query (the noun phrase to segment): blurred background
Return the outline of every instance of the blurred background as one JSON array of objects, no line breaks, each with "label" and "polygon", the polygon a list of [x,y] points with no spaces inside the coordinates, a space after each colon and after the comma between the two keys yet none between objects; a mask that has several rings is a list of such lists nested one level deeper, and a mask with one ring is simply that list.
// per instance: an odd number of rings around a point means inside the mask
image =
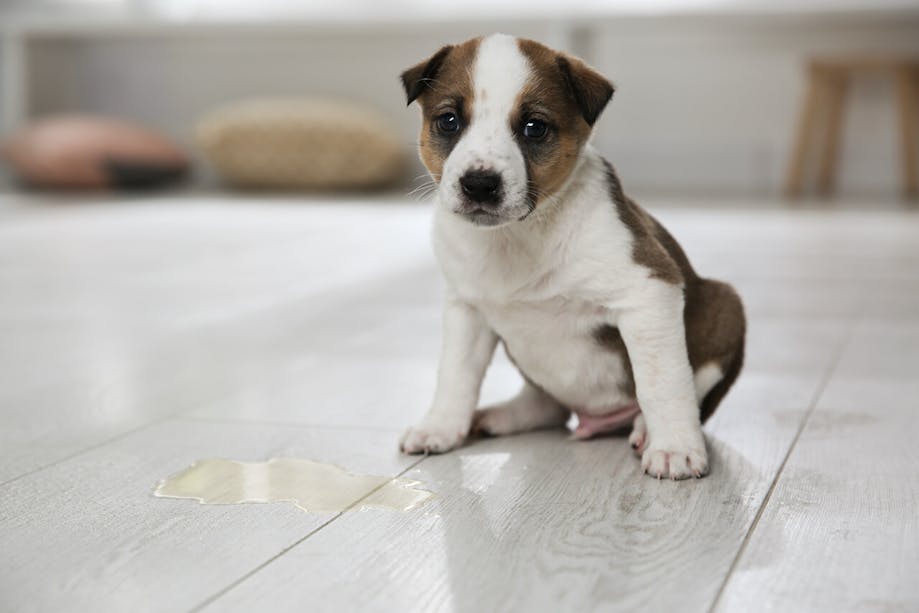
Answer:
[{"label": "blurred background", "polygon": [[[846,200],[870,198],[873,206],[896,201],[907,191],[907,140],[916,141],[916,117],[901,110],[906,99],[915,107],[919,98],[897,85],[896,72],[919,57],[919,2],[913,0],[583,0],[574,1],[300,0],[3,0],[0,108],[8,162],[11,137],[37,120],[72,113],[127,120],[152,133],[133,136],[164,137],[189,158],[186,186],[208,190],[229,185],[301,190],[376,189],[402,194],[423,171],[413,152],[419,112],[406,108],[397,75],[444,44],[495,30],[533,38],[583,56],[617,84],[617,93],[597,128],[595,144],[614,162],[631,193],[689,198],[773,198],[791,191],[809,194],[823,173],[823,194]],[[274,163],[259,159],[231,160],[238,150],[265,148],[288,158],[318,146],[327,154],[348,130],[366,135],[390,161],[374,175],[330,185],[323,177],[304,178],[296,160],[288,160],[288,177],[262,177],[250,167]],[[62,135],[28,132],[13,143],[20,149],[15,165],[35,171],[34,140],[72,148],[67,155],[82,155],[73,139],[99,140],[95,125],[74,137],[65,124]],[[841,85],[824,89],[805,120],[810,62],[842,62]],[[325,169],[332,174],[354,164],[355,147],[343,146],[340,164]],[[804,126],[816,133],[794,161],[795,143]],[[300,125],[301,141],[278,147],[278,137]],[[20,174],[6,164],[5,190],[21,186]],[[337,105],[354,104],[353,113],[335,114]],[[116,127],[110,140],[131,139]],[[260,135],[245,131],[254,123],[262,127]],[[795,188],[794,166],[802,167]]]}]

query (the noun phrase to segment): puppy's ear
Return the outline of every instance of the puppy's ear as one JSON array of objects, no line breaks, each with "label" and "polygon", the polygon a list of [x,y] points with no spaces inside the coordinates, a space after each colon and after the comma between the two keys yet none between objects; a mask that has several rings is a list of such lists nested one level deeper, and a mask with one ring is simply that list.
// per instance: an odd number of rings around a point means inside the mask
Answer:
[{"label": "puppy's ear", "polygon": [[585,120],[589,125],[593,125],[613,95],[614,87],[606,78],[576,58],[559,55],[556,60],[557,65]]},{"label": "puppy's ear", "polygon": [[443,47],[428,59],[406,70],[400,75],[407,99],[407,104],[411,104],[416,99],[428,88],[432,87],[432,83],[444,61],[452,49],[452,45],[448,45]]}]

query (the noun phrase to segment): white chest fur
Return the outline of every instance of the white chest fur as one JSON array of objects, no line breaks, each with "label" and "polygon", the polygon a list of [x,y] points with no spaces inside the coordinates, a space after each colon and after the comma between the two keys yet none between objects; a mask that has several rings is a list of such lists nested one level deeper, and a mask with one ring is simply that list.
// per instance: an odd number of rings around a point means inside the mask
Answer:
[{"label": "white chest fur", "polygon": [[[593,336],[601,325],[616,325],[616,302],[628,296],[629,287],[647,276],[631,261],[631,237],[618,219],[615,207],[602,187],[606,183],[581,176],[577,193],[569,193],[563,204],[546,213],[553,219],[537,218],[499,230],[481,230],[438,208],[434,225],[434,248],[452,293],[481,312],[492,329],[501,337],[512,359],[526,376],[570,408],[602,413],[633,400],[622,393],[626,373],[621,356],[603,347]],[[598,170],[590,162],[580,171],[588,176]]]},{"label": "white chest fur", "polygon": [[598,305],[576,300],[555,299],[544,301],[522,301],[507,305],[483,303],[479,306],[489,324],[503,340],[509,355],[528,378],[569,408],[599,413],[608,413],[613,409],[632,400],[623,394],[626,378],[624,364],[619,355],[603,347],[593,336],[596,329],[610,320],[610,313]]}]

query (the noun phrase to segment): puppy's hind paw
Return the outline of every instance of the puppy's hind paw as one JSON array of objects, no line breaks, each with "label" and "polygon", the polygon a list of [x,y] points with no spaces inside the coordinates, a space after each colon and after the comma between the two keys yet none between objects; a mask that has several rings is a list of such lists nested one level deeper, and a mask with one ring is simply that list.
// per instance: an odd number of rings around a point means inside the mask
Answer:
[{"label": "puppy's hind paw", "polygon": [[513,430],[511,421],[506,410],[490,408],[476,411],[473,421],[471,432],[476,435],[487,436],[497,436],[511,433]]},{"label": "puppy's hind paw", "polygon": [[630,445],[637,455],[641,457],[647,442],[647,430],[643,416],[640,414],[634,418],[633,427],[628,439]]},{"label": "puppy's hind paw", "polygon": [[499,405],[499,406],[482,409],[476,411],[473,422],[472,432],[483,436],[500,436],[530,431],[544,428],[561,427],[567,421],[568,411],[555,407],[541,410],[537,408]]}]

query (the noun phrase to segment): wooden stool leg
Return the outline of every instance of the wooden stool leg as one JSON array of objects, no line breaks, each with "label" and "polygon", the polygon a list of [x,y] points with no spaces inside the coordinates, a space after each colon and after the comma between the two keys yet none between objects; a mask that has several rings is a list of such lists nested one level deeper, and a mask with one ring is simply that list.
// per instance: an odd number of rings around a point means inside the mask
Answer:
[{"label": "wooden stool leg", "polygon": [[839,157],[839,146],[844,114],[848,85],[848,79],[846,73],[833,71],[825,76],[825,89],[827,97],[826,106],[826,132],[820,159],[817,182],[817,190],[818,194],[825,197],[831,195],[835,187],[836,170]]},{"label": "wooden stool leg", "polygon": [[808,80],[806,96],[799,116],[794,144],[786,178],[785,192],[787,197],[792,198],[800,196],[803,188],[803,181],[815,128],[815,121],[818,113],[819,103],[822,87],[822,74],[812,66],[808,71]]},{"label": "wooden stool leg", "polygon": [[897,71],[897,94],[900,125],[901,164],[903,196],[914,200],[919,194],[919,155],[917,155],[917,139],[919,139],[919,126],[917,120],[919,101],[916,85],[916,72],[904,67]]}]

